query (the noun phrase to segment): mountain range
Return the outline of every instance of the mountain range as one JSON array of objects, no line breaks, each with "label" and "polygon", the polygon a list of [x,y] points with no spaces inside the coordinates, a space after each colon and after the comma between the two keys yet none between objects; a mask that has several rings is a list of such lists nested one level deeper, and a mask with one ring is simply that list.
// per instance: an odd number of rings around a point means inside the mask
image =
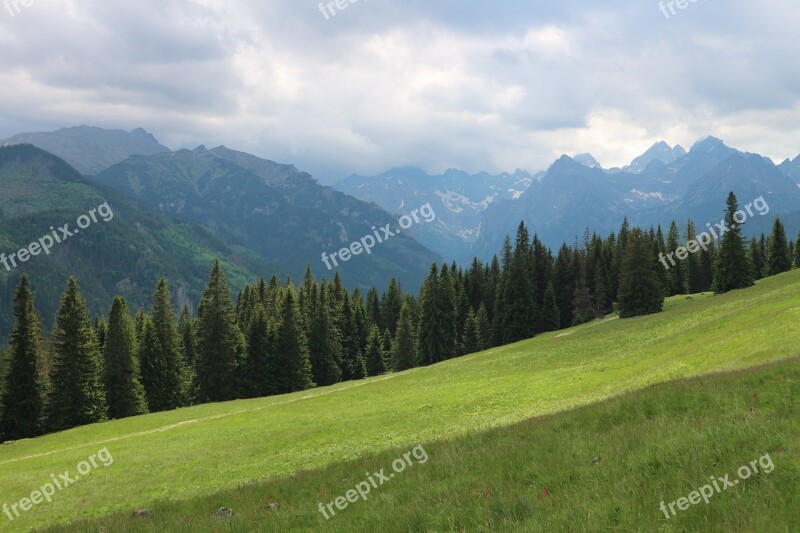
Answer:
[{"label": "mountain range", "polygon": [[469,253],[479,238],[483,216],[490,205],[499,200],[512,200],[520,198],[537,177],[523,170],[495,175],[484,172],[472,175],[458,169],[450,169],[440,175],[430,175],[418,168],[407,167],[390,170],[380,175],[368,177],[353,175],[335,184],[336,188],[359,199],[375,203],[390,212],[403,214],[428,203],[432,205],[437,215],[435,223],[415,226],[416,237],[425,246],[436,251],[445,258],[462,262],[470,260]]},{"label": "mountain range", "polygon": [[647,227],[662,225],[665,232],[673,219],[683,226],[691,218],[699,228],[722,219],[727,194],[733,190],[743,205],[763,196],[770,208],[770,216],[757,216],[745,223],[744,234],[753,235],[769,231],[774,215],[781,215],[793,237],[800,227],[800,156],[776,166],[769,158],[733,149],[716,137],[707,137],[693,145],[689,151],[660,140],[623,168],[606,169],[590,154],[564,155],[554,162],[547,171],[533,174],[521,170],[495,176],[484,173],[473,175],[453,169],[442,175],[429,175],[419,169],[397,169],[372,177],[352,176],[337,184],[338,188],[360,199],[376,202],[390,212],[424,200],[430,201],[439,215],[440,224],[418,235],[422,243],[445,256],[464,263],[474,256],[487,260],[499,251],[506,236],[514,234],[521,219],[547,245],[554,248],[565,242],[572,244],[581,239],[586,228],[604,235],[617,230],[626,215],[631,223]]},{"label": "mountain range", "polygon": [[0,300],[0,337],[9,331],[11,294],[22,271],[30,272],[39,293],[42,315],[51,318],[68,275],[77,275],[94,314],[117,293],[127,297],[134,308],[146,305],[158,276],[169,277],[177,304],[197,304],[212,259],[220,257],[235,289],[273,273],[298,280],[309,263],[317,275],[333,277],[320,258],[323,252],[331,254],[388,224],[396,229],[398,218],[430,203],[437,217],[432,223],[420,223],[339,267],[344,283],[350,287],[385,287],[394,276],[407,291],[416,291],[434,260],[468,262],[474,256],[487,260],[498,253],[507,234],[513,236],[521,219],[550,247],[579,240],[586,228],[605,235],[618,229],[624,216],[637,226],[661,225],[665,232],[672,219],[683,225],[690,217],[700,229],[721,220],[728,191],[735,191],[742,206],[762,196],[770,208],[769,216],[754,216],[743,227],[747,236],[769,231],[774,215],[781,215],[791,238],[800,230],[800,156],[777,165],[761,155],[738,151],[713,136],[697,142],[688,150],[660,141],[623,168],[606,169],[589,153],[559,157],[546,172],[468,173],[454,168],[436,176],[414,167],[393,169],[373,177],[350,175],[331,189],[297,168],[224,147],[170,150],[141,128],[128,132],[81,126],[51,132],[20,134],[0,142],[0,181],[5,192],[0,199],[0,251],[11,253],[46,234],[49,227],[70,222],[106,200],[114,210],[114,221],[94,225],[87,233],[12,272],[0,267],[0,290],[8,297]]}]

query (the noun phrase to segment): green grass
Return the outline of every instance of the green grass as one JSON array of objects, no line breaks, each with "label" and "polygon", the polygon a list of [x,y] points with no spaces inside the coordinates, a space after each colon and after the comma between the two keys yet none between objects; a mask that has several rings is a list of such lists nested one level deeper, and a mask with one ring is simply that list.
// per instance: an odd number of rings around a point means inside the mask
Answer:
[{"label": "green grass", "polygon": [[[800,359],[759,368],[660,384],[601,403],[459,438],[424,444],[423,465],[412,457],[412,465],[359,500],[326,520],[317,508],[317,502],[330,502],[383,468],[388,476],[392,462],[410,449],[401,447],[324,468],[257,484],[250,484],[186,502],[161,503],[149,508],[153,515],[137,519],[129,512],[56,529],[52,531],[161,531],[211,532],[216,531],[408,531],[644,531],[796,531],[800,520]],[[763,457],[764,470],[692,507],[667,519],[659,508],[661,501],[668,505],[705,485],[711,476],[736,481],[738,468]],[[222,506],[235,510],[232,518],[216,519],[215,512]]]},{"label": "green grass", "polygon": [[[755,288],[726,295],[670,299],[663,314],[628,320],[611,319],[412,371],[278,397],[203,406],[92,426],[0,447],[0,502],[15,502],[46,482],[52,473],[75,469],[77,463],[106,446],[114,456],[114,465],[100,469],[18,519],[12,527],[21,529],[122,512],[124,516],[141,507],[155,508],[159,520],[170,520],[168,530],[212,528],[248,530],[248,518],[273,516],[287,526],[322,517],[315,510],[319,491],[334,498],[363,479],[364,468],[377,469],[418,443],[424,443],[432,459],[425,465],[416,465],[380,491],[380,497],[350,509],[329,526],[362,530],[381,523],[409,531],[512,528],[536,519],[547,529],[568,523],[576,530],[592,530],[593,522],[608,530],[626,530],[621,524],[648,523],[652,497],[672,501],[703,484],[708,475],[722,475],[770,450],[762,440],[772,434],[788,455],[794,446],[760,424],[764,418],[736,419],[741,428],[725,430],[725,411],[711,409],[702,416],[691,413],[692,404],[650,402],[642,417],[633,403],[606,414],[587,426],[572,414],[552,418],[552,433],[522,438],[523,447],[506,442],[504,427],[535,417],[578,407],[658,383],[720,370],[733,370],[797,355],[800,336],[800,270],[761,281]],[[559,501],[546,516],[537,510],[538,481],[558,490]],[[511,463],[496,472],[470,461],[463,464],[451,448]],[[463,487],[486,477],[506,496],[481,503],[470,491],[486,487]],[[606,473],[599,481],[575,476],[596,454],[608,458],[594,470]],[[213,506],[231,506],[241,514],[232,522],[212,522]],[[280,510],[247,513],[247,502],[282,501]],[[674,408],[680,417],[651,427],[647,415]],[[706,427],[702,417],[720,417],[720,427]],[[716,448],[721,462],[703,463]],[[432,472],[422,485],[414,485],[414,477]],[[779,465],[768,479],[782,479]],[[1,514],[0,529],[12,526]],[[705,451],[701,438],[717,447]],[[319,529],[323,522],[310,522],[309,530]],[[206,499],[219,491],[232,491],[227,495]],[[767,507],[759,492],[755,503]],[[722,454],[741,449],[743,456]],[[796,424],[791,439],[797,444]]]}]

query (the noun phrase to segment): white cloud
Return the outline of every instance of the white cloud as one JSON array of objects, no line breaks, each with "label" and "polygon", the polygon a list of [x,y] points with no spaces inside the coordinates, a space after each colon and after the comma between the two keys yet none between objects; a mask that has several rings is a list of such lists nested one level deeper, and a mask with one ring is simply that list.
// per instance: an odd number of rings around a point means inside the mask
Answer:
[{"label": "white cloud", "polygon": [[605,166],[624,165],[660,138],[689,147],[696,138],[712,133],[741,149],[758,151],[779,160],[800,153],[797,119],[800,114],[800,49],[791,20],[797,20],[800,7],[788,0],[696,4],[667,21],[653,5],[612,0],[603,4],[582,0],[563,5],[516,0],[490,6],[484,2],[401,0],[358,2],[326,21],[314,1],[200,0],[189,1],[39,0],[14,16],[0,14],[0,136],[83,123],[122,128],[146,127],[171,147],[223,144],[295,165],[321,176],[377,172],[396,165],[418,165],[437,172],[449,167],[491,171],[546,168],[561,153],[592,152]]}]

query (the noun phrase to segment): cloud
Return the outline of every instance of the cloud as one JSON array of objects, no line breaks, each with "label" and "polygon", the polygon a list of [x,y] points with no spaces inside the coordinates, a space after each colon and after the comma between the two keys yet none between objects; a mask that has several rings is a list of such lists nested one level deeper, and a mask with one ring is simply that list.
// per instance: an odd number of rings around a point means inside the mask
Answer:
[{"label": "cloud", "polygon": [[435,172],[455,166],[472,171],[546,168],[560,153],[591,152],[606,166],[624,165],[658,139],[689,145],[698,138],[711,133],[738,147],[780,159],[797,154],[800,83],[800,49],[792,22],[800,16],[800,6],[790,0],[697,2],[666,20],[655,2],[635,3],[613,0],[600,4],[586,0],[557,4],[512,0],[496,4],[472,1],[360,0],[326,20],[312,0],[172,0],[128,2],[121,0],[37,0],[14,15],[0,11],[0,135],[86,123],[108,127],[145,127],[171,147],[223,144],[297,166],[324,178],[352,173],[376,173],[396,165],[418,165]]}]

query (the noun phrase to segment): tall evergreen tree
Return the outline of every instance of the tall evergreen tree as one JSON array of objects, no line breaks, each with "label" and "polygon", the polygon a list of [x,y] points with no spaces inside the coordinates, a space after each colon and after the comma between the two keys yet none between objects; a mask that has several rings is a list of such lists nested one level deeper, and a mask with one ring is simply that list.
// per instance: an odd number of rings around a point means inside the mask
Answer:
[{"label": "tall evergreen tree", "polygon": [[792,260],[789,250],[787,239],[784,227],[779,217],[775,218],[772,233],[769,240],[770,244],[767,263],[767,271],[770,276],[776,275],[791,270]]},{"label": "tall evergreen tree", "polygon": [[429,365],[450,358],[455,338],[452,317],[452,300],[445,294],[447,290],[442,285],[438,269],[438,265],[434,263],[421,289],[420,296],[420,319],[417,331],[417,352],[421,365]]},{"label": "tall evergreen tree", "polygon": [[354,352],[349,356],[350,360],[351,379],[361,379],[366,377],[366,368],[365,357],[368,335],[368,323],[366,311],[362,297],[357,288],[350,303],[353,317],[352,344]]},{"label": "tall evergreen tree", "polygon": [[[690,253],[686,261],[686,275],[687,289],[690,294],[694,294],[703,292],[701,266],[701,256],[697,253]],[[687,223],[686,242],[696,240],[697,233],[695,223],[690,219]]]},{"label": "tall evergreen tree", "polygon": [[141,382],[139,361],[137,355],[137,342],[134,323],[125,299],[119,296],[114,299],[109,317],[107,336],[103,353],[104,364],[103,379],[108,407],[108,418],[119,419],[143,414],[148,412],[143,386]]},{"label": "tall evergreen tree", "polygon": [[196,367],[196,344],[194,326],[194,321],[191,315],[190,309],[188,305],[184,305],[179,318],[178,326],[179,334],[182,340],[182,346],[184,351],[186,364],[190,373],[193,374]]},{"label": "tall evergreen tree", "polygon": [[245,362],[242,370],[244,374],[243,379],[243,395],[249,398],[255,398],[267,396],[270,392],[270,382],[273,377],[269,374],[270,366],[270,360],[276,356],[274,348],[277,340],[277,334],[274,323],[269,319],[263,305],[259,304],[254,310],[247,335],[247,346]]},{"label": "tall evergreen tree", "polygon": [[[153,302],[151,321],[156,344],[146,344],[148,348],[142,361],[142,365],[150,365],[146,371],[142,367],[142,377],[155,380],[154,384],[143,383],[148,394],[155,393],[154,397],[148,395],[147,400],[150,411],[155,412],[174,409],[186,405],[188,401],[189,381],[190,377],[186,365],[182,339],[179,335],[170,293],[167,281],[163,277],[158,283],[152,298]],[[235,320],[232,302],[231,304],[231,318]]]},{"label": "tall evergreen tree", "polygon": [[465,323],[463,339],[463,348],[462,350],[464,354],[469,354],[478,352],[481,341],[479,337],[477,319],[476,315],[473,309],[469,309]]},{"label": "tall evergreen tree", "polygon": [[336,384],[341,380],[342,372],[340,364],[342,357],[341,335],[331,320],[328,302],[327,286],[323,280],[319,297],[316,302],[308,344],[313,380],[319,386],[324,386]]},{"label": "tall evergreen tree", "polygon": [[731,192],[728,197],[725,218],[725,225],[728,230],[723,236],[715,262],[714,277],[714,292],[718,294],[724,293],[737,289],[746,288],[753,285],[752,268],[749,262],[742,235],[742,224],[737,220],[738,204],[735,194]]},{"label": "tall evergreen tree", "polygon": [[367,294],[366,310],[368,321],[368,326],[370,327],[374,325],[378,326],[380,330],[383,326],[382,321],[380,301],[378,295],[377,289],[373,286]]},{"label": "tall evergreen tree", "polygon": [[10,353],[9,370],[5,377],[2,398],[3,409],[0,418],[0,438],[8,440],[16,440],[35,437],[40,433],[41,427],[43,388],[40,376],[40,348],[39,343],[40,319],[35,310],[34,296],[30,288],[28,276],[23,274],[14,295],[13,310],[15,321],[10,337]]},{"label": "tall evergreen tree", "polygon": [[304,390],[315,386],[312,377],[312,372],[308,349],[308,342],[303,325],[296,290],[290,282],[286,289],[281,312],[281,319],[278,329],[277,341],[275,349],[276,356],[271,359],[269,375],[273,376],[269,386],[271,394],[280,394]]},{"label": "tall evergreen tree", "polygon": [[56,431],[107,420],[107,405],[102,383],[101,358],[90,322],[84,299],[81,295],[75,278],[70,278],[67,289],[62,297],[53,331],[54,352],[50,377],[51,391],[48,404],[48,426],[51,431]]},{"label": "tall evergreen tree", "polygon": [[501,254],[502,262],[496,278],[495,299],[491,304],[493,308],[493,344],[498,345],[504,344],[506,335],[505,333],[508,320],[509,311],[506,306],[506,287],[509,283],[508,278],[514,251],[510,238],[507,234],[503,243]]},{"label": "tall evergreen tree", "polygon": [[485,305],[481,304],[476,317],[478,341],[479,341],[478,350],[483,351],[489,349],[491,346],[491,322],[488,316],[488,313]]},{"label": "tall evergreen tree", "polygon": [[108,324],[103,317],[97,316],[94,320],[93,325],[93,329],[100,353],[103,353],[107,335],[108,331]]},{"label": "tall evergreen tree", "polygon": [[588,322],[594,318],[592,307],[592,303],[587,282],[587,259],[582,252],[576,252],[575,256],[576,266],[576,282],[574,291],[572,309],[573,307],[573,325],[579,325]]},{"label": "tall evergreen tree", "polygon": [[529,235],[524,223],[519,224],[515,248],[511,258],[507,278],[504,283],[503,300],[502,306],[504,314],[502,325],[503,329],[503,343],[511,343],[533,337],[535,333],[536,319],[536,281],[533,265],[533,253],[531,249]]},{"label": "tall evergreen tree", "polygon": [[383,339],[377,326],[373,325],[370,330],[367,346],[366,363],[366,367],[368,376],[378,376],[386,373],[386,367],[383,355]]},{"label": "tall evergreen tree", "polygon": [[239,373],[244,351],[244,338],[235,321],[235,311],[226,277],[218,261],[216,259],[197,311],[196,323],[197,361],[197,393],[199,402],[210,402],[232,400],[239,396],[240,377]]},{"label": "tall evergreen tree", "polygon": [[762,279],[767,271],[766,264],[766,258],[762,255],[762,251],[758,240],[756,237],[752,237],[748,252],[748,257],[753,269],[754,280],[758,280]]},{"label": "tall evergreen tree", "polygon": [[[686,294],[686,260],[676,259],[675,264],[667,272],[667,296]],[[667,236],[666,251],[673,252],[681,246],[679,231],[676,223],[673,219]]]},{"label": "tall evergreen tree", "polygon": [[394,371],[401,371],[416,367],[416,334],[415,327],[412,316],[412,311],[408,302],[404,301],[401,308],[400,315],[398,320],[395,339],[393,344],[392,365]]},{"label": "tall evergreen tree", "polygon": [[554,269],[554,278],[557,303],[560,313],[560,328],[568,327],[573,324],[573,297],[575,293],[575,277],[573,252],[566,243],[563,243],[556,259]]},{"label": "tall evergreen tree", "polygon": [[618,297],[619,313],[621,318],[625,318],[661,312],[663,308],[664,296],[660,282],[653,266],[651,241],[636,227],[630,233],[622,266],[620,285],[620,293]]},{"label": "tall evergreen tree", "polygon": [[543,332],[555,331],[560,329],[560,311],[556,299],[554,287],[553,287],[552,283],[547,285],[542,312],[542,316]]},{"label": "tall evergreen tree", "polygon": [[393,276],[388,287],[382,298],[381,305],[381,324],[384,328],[388,328],[393,338],[395,334],[401,308],[402,304],[402,294],[399,286]]},{"label": "tall evergreen tree", "polygon": [[794,267],[796,268],[800,268],[800,231],[795,242],[794,251]]}]

